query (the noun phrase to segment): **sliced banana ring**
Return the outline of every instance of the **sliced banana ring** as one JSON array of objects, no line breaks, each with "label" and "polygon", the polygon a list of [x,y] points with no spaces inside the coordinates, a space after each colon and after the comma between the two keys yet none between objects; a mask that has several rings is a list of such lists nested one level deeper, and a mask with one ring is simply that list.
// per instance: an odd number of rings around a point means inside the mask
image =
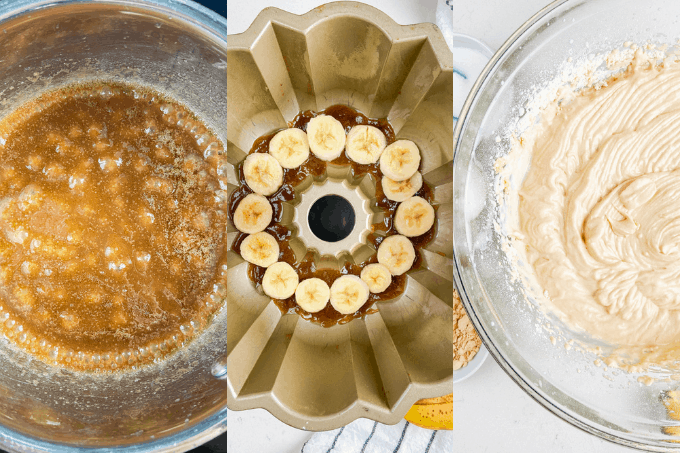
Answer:
[{"label": "sliced banana ring", "polygon": [[410,270],[415,260],[415,250],[412,243],[407,237],[400,235],[393,235],[384,239],[380,245],[377,254],[378,262],[388,268],[391,274],[396,276],[401,275]]},{"label": "sliced banana ring", "polygon": [[295,295],[297,304],[308,313],[315,313],[324,309],[329,301],[330,295],[330,288],[326,282],[318,278],[312,278],[301,281],[295,291]]},{"label": "sliced banana ring", "polygon": [[387,145],[386,137],[381,130],[375,127],[366,125],[359,125],[352,128],[347,136],[346,145],[346,152],[348,157],[352,160],[362,165],[376,163]]},{"label": "sliced banana ring", "polygon": [[407,140],[399,140],[385,148],[380,158],[380,169],[383,175],[395,181],[403,181],[412,177],[419,167],[421,158],[419,149],[414,142]]},{"label": "sliced banana ring", "polygon": [[361,272],[360,277],[368,286],[371,293],[382,293],[389,287],[392,281],[392,277],[388,268],[382,264],[374,263],[365,267]]},{"label": "sliced banana ring", "polygon": [[408,199],[401,203],[398,207],[395,214],[394,223],[396,230],[401,234],[408,237],[415,237],[426,233],[433,226],[435,219],[435,213],[434,209],[425,199],[416,196]]},{"label": "sliced banana ring", "polygon": [[262,282],[263,291],[270,297],[274,299],[286,299],[292,296],[295,292],[298,286],[299,278],[296,271],[288,263],[282,262],[276,262],[268,267],[264,275]]},{"label": "sliced banana ring", "polygon": [[243,170],[247,185],[256,193],[261,195],[268,196],[273,194],[280,188],[283,183],[283,169],[277,160],[271,155],[264,153],[253,153],[247,156],[243,165]]},{"label": "sliced banana ring", "polygon": [[241,244],[240,249],[242,258],[252,264],[266,268],[278,261],[280,249],[276,239],[268,233],[264,232],[259,232],[246,237]]},{"label": "sliced banana ring", "polygon": [[268,200],[264,196],[257,194],[249,194],[240,201],[235,211],[233,221],[236,228],[243,233],[252,234],[262,231],[272,222],[273,210],[271,205]]},{"label": "sliced banana ring", "polygon": [[304,131],[296,128],[290,128],[277,133],[270,142],[269,149],[269,154],[273,156],[280,164],[284,168],[290,169],[299,167],[309,158],[310,150],[307,135]]},{"label": "sliced banana ring", "polygon": [[412,177],[404,181],[400,181],[398,182],[386,177],[381,178],[381,183],[384,194],[390,200],[397,202],[402,202],[413,196],[422,188],[423,180],[422,176],[420,172],[416,172]]},{"label": "sliced banana ring", "polygon": [[331,161],[340,156],[345,147],[346,141],[346,135],[342,124],[337,120],[331,116],[325,115],[320,115],[308,121],[307,132],[310,149],[319,159],[326,161]]},{"label": "sliced banana ring", "polygon": [[330,300],[331,304],[335,310],[342,314],[350,314],[354,313],[362,307],[367,302],[369,295],[369,287],[361,278],[355,275],[343,275],[334,281],[330,289]]}]

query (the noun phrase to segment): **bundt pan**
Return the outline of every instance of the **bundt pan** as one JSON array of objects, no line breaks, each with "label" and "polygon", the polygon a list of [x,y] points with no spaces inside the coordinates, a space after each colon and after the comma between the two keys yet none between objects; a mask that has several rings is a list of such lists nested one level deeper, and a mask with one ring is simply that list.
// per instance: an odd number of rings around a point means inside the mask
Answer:
[{"label": "bundt pan", "polygon": [[[228,77],[227,114],[229,193],[238,186],[237,168],[258,137],[284,127],[302,110],[319,111],[336,104],[348,105],[373,118],[389,118],[398,138],[414,140],[422,154],[421,172],[434,193],[437,213],[436,236],[423,250],[422,266],[409,272],[404,293],[395,299],[377,304],[377,312],[328,329],[293,314],[285,314],[247,278],[248,263],[231,250],[228,259],[227,322],[228,408],[235,410],[264,408],[291,426],[311,430],[331,430],[362,417],[390,424],[398,423],[417,399],[450,394],[452,387],[452,198],[453,118],[452,105],[453,73],[452,55],[437,27],[431,24],[400,26],[375,8],[352,2],[336,2],[319,7],[300,17],[274,8],[265,9],[244,34],[228,36]],[[284,205],[283,221],[297,236],[291,241],[298,261],[309,248],[321,253],[320,265],[336,266],[344,260],[361,261],[376,251],[361,242],[361,231],[382,214],[375,207],[375,181],[368,176],[355,181],[346,168],[329,165],[328,178],[298,186],[296,199]],[[321,243],[305,225],[310,199],[330,193],[342,194],[355,207],[356,227],[342,248]],[[233,242],[239,232],[230,224],[227,241]]]}]

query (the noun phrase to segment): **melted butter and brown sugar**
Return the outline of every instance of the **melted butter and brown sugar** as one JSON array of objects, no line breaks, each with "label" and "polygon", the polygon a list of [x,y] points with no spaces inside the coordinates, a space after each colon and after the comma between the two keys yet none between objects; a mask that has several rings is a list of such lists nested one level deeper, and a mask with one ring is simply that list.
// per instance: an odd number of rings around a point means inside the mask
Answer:
[{"label": "melted butter and brown sugar", "polygon": [[220,141],[183,107],[150,90],[115,84],[95,84],[68,87],[45,95],[25,105],[0,123],[0,331],[18,346],[45,361],[78,370],[128,368],[159,360],[199,332],[219,307],[226,290],[226,268],[222,247],[227,224],[217,171],[224,153]]}]

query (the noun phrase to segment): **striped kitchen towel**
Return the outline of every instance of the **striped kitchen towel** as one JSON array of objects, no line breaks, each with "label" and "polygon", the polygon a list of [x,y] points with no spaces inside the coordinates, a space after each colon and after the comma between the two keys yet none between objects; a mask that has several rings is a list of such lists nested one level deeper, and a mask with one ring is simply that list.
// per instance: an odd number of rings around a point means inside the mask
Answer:
[{"label": "striped kitchen towel", "polygon": [[300,453],[441,453],[453,451],[453,431],[434,431],[421,428],[403,420],[399,424],[391,426],[364,419],[360,419],[342,428],[331,431],[315,433],[303,446]]}]

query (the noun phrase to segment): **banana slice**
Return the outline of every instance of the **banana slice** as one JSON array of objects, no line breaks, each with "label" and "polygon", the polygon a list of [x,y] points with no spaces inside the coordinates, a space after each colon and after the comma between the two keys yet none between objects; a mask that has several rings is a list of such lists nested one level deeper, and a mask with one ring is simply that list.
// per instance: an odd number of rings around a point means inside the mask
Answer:
[{"label": "banana slice", "polygon": [[275,238],[267,232],[260,232],[249,235],[241,242],[240,250],[242,258],[252,264],[266,268],[278,261],[279,253],[279,246]]},{"label": "banana slice", "polygon": [[324,309],[329,301],[330,293],[330,288],[326,282],[318,278],[310,278],[299,283],[295,292],[296,301],[299,306],[309,313],[315,313]]},{"label": "banana slice", "polygon": [[326,161],[331,161],[341,155],[346,143],[346,135],[343,127],[341,123],[333,117],[326,115],[320,115],[308,121],[307,130],[307,134],[311,151],[320,159]]},{"label": "banana slice", "polygon": [[401,275],[409,270],[412,266],[416,256],[414,247],[411,242],[407,237],[400,235],[393,235],[384,239],[380,245],[377,252],[378,262],[388,268],[391,274],[396,276]]},{"label": "banana slice", "polygon": [[256,194],[249,194],[240,201],[235,211],[233,220],[235,225],[238,230],[244,233],[251,234],[257,233],[263,231],[271,222],[273,214],[273,209],[269,202],[264,196]]},{"label": "banana slice", "polygon": [[390,286],[392,279],[391,273],[387,267],[382,264],[376,263],[366,266],[361,272],[360,277],[368,286],[371,293],[380,293],[386,290]]},{"label": "banana slice", "polygon": [[397,231],[404,236],[411,237],[419,236],[427,232],[433,226],[435,219],[435,212],[433,207],[424,199],[420,197],[414,196],[401,203],[397,209],[394,220],[394,224]]},{"label": "banana slice", "polygon": [[412,177],[404,181],[400,181],[398,182],[386,177],[381,178],[381,183],[384,194],[390,200],[398,202],[402,202],[414,195],[422,188],[423,180],[422,176],[420,172],[416,172]]},{"label": "banana slice", "polygon": [[347,136],[346,143],[346,152],[348,157],[359,164],[369,164],[376,163],[380,157],[386,146],[386,136],[377,128],[372,126],[360,125],[352,128]]},{"label": "banana slice", "polygon": [[343,275],[334,281],[330,289],[330,301],[332,306],[341,314],[350,314],[354,313],[362,307],[367,302],[369,295],[369,287],[361,278],[355,275]]},{"label": "banana slice", "polygon": [[262,282],[262,287],[265,293],[270,297],[276,299],[286,299],[292,296],[295,292],[298,286],[299,278],[296,271],[288,263],[282,262],[276,262],[268,267],[264,275]]},{"label": "banana slice", "polygon": [[406,180],[412,177],[417,170],[420,164],[420,153],[418,148],[414,142],[407,140],[399,140],[385,148],[380,158],[380,169],[383,175],[397,182]]},{"label": "banana slice", "polygon": [[283,169],[277,160],[271,155],[264,153],[254,153],[247,156],[244,163],[243,170],[247,185],[256,193],[261,195],[268,196],[273,194],[280,188],[283,183]]},{"label": "banana slice", "polygon": [[270,142],[269,149],[269,154],[273,156],[280,164],[284,168],[297,168],[308,159],[310,151],[307,135],[304,131],[296,128],[290,128],[277,133]]}]

